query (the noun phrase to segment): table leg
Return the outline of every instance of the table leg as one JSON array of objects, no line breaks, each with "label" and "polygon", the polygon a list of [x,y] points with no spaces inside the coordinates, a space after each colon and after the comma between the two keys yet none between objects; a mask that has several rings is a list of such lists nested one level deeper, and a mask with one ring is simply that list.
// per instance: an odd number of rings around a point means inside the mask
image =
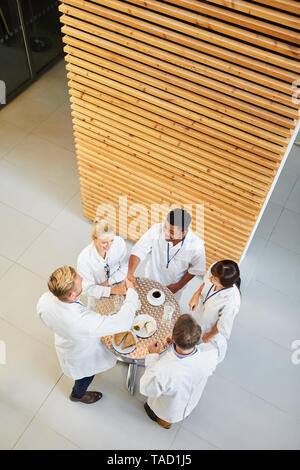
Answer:
[{"label": "table leg", "polygon": [[133,395],[134,394],[135,382],[138,365],[134,363],[130,363],[128,367],[128,372],[127,377],[126,386],[131,395]]}]

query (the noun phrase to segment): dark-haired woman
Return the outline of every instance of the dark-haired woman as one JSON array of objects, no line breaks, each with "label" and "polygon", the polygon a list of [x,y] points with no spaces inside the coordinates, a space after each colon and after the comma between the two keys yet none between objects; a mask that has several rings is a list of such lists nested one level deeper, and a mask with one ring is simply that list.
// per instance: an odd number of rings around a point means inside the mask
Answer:
[{"label": "dark-haired woman", "polygon": [[204,278],[204,281],[200,288],[195,292],[189,303],[190,308],[201,327],[203,334],[202,338],[204,342],[209,342],[216,335],[220,333],[228,340],[230,336],[234,319],[239,311],[241,298],[239,289],[240,285],[240,272],[237,263],[231,260],[223,260],[213,264],[209,269]]}]

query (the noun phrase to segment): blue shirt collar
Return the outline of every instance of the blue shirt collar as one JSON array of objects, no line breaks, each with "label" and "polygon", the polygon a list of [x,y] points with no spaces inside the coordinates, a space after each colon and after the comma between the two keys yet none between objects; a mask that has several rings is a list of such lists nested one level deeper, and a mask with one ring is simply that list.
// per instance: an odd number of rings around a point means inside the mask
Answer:
[{"label": "blue shirt collar", "polygon": [[198,350],[196,346],[195,346],[194,350],[190,353],[186,355],[179,354],[176,350],[175,344],[173,344],[173,350],[175,354],[178,358],[183,359],[191,356],[195,354]]}]

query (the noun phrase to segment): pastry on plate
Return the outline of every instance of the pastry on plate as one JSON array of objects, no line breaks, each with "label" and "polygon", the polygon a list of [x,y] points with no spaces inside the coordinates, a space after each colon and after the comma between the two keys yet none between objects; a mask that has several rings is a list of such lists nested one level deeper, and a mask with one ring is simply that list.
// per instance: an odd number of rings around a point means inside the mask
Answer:
[{"label": "pastry on plate", "polygon": [[122,349],[125,349],[136,344],[136,341],[132,333],[130,332],[128,332],[128,333],[123,344]]},{"label": "pastry on plate", "polygon": [[152,321],[149,321],[145,323],[146,330],[148,335],[150,335],[155,331],[155,327]]},{"label": "pastry on plate", "polygon": [[128,333],[128,331],[124,332],[123,332],[115,334],[114,337],[115,345],[118,346],[119,346],[125,337]]}]

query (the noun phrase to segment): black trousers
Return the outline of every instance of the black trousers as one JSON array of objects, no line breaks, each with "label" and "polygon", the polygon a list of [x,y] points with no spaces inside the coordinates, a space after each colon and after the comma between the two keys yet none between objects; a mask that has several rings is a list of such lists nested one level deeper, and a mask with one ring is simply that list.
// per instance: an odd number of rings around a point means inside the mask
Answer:
[{"label": "black trousers", "polygon": [[94,374],[93,376],[87,377],[77,380],[75,380],[74,386],[72,390],[72,396],[75,398],[82,398],[86,392],[86,391],[88,387],[92,381],[94,377]]}]

